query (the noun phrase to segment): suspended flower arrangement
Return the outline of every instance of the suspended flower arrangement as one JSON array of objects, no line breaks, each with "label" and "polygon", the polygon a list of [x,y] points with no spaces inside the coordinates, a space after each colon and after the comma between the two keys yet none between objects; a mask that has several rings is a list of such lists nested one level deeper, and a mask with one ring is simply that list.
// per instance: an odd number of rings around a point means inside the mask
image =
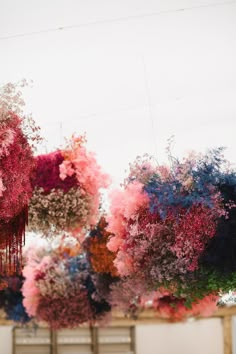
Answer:
[{"label": "suspended flower arrangement", "polygon": [[100,193],[100,189],[108,186],[109,179],[107,175],[102,172],[100,167],[97,162],[93,153],[87,151],[85,147],[85,138],[73,136],[71,141],[68,145],[65,150],[58,150],[52,153],[36,157],[36,167],[32,182],[34,190],[29,209],[29,230],[42,233],[43,235],[50,236],[66,231],[74,234],[78,233],[96,223],[99,211]]},{"label": "suspended flower arrangement", "polygon": [[138,278],[132,277],[122,278],[121,281],[112,285],[112,292],[111,301],[114,308],[117,308],[127,316],[133,319],[137,319],[142,312],[147,309],[151,309],[156,318],[161,318],[173,321],[183,321],[191,317],[210,317],[217,309],[219,297],[215,295],[208,295],[200,299],[196,299],[189,304],[187,298],[183,296],[179,298],[169,291],[159,289],[158,291],[148,292],[145,286],[143,287]]},{"label": "suspended flower arrangement", "polygon": [[82,251],[79,244],[72,238],[65,237],[55,241],[51,244],[47,243],[43,246],[29,249],[27,253],[27,264],[23,271],[23,273],[26,279],[23,286],[23,291],[24,299],[23,303],[29,315],[34,317],[39,321],[44,321],[52,328],[56,329],[61,328],[72,328],[84,323],[88,322],[92,323],[103,320],[105,316],[110,310],[110,305],[97,289],[97,280],[96,275],[92,273],[88,262],[86,256]]},{"label": "suspended flower arrangement", "polygon": [[23,324],[27,323],[32,319],[28,315],[23,305],[23,296],[21,290],[24,280],[23,276],[13,275],[4,279],[6,283],[6,287],[0,291],[0,307],[5,313],[7,319],[13,321],[17,323]]},{"label": "suspended flower arrangement", "polygon": [[138,159],[131,167],[130,174],[124,184],[123,190],[112,192],[111,213],[109,224],[109,229],[113,234],[108,243],[108,247],[116,256],[114,263],[125,282],[139,279],[144,288],[143,294],[163,288],[178,299],[185,298],[184,302],[187,308],[195,301],[203,298],[208,295],[213,296],[220,291],[225,292],[236,287],[236,246],[235,242],[236,224],[236,172],[231,169],[224,159],[221,148],[211,151],[205,155],[191,155],[182,161],[177,160],[170,156],[171,166],[155,166],[150,158]]},{"label": "suspended flower arrangement", "polygon": [[108,223],[103,215],[96,226],[92,228],[89,234],[84,243],[84,246],[87,251],[87,256],[91,264],[93,271],[100,274],[108,274],[114,277],[118,277],[118,272],[114,265],[115,256],[113,252],[109,251],[107,247],[107,243],[109,239],[113,234],[107,230]]},{"label": "suspended flower arrangement", "polygon": [[106,220],[105,216],[102,216],[96,226],[92,227],[89,234],[85,239],[83,243],[83,248],[85,249],[87,258],[92,270],[96,275],[96,287],[101,297],[102,296],[110,303],[112,303],[112,289],[115,284],[119,283],[119,279],[117,270],[113,264],[115,257],[114,253],[108,250],[107,246],[108,238],[112,235],[107,229],[108,224]]},{"label": "suspended flower arrangement", "polygon": [[111,303],[113,308],[124,313],[124,315],[133,319],[137,319],[140,313],[144,310],[144,306],[142,304],[142,297],[147,294],[147,290],[146,285],[142,282],[140,282],[140,278],[133,276],[134,277],[128,276],[130,277],[124,277],[120,278],[118,282],[114,282],[111,286]]},{"label": "suspended flower arrangement", "polygon": [[[0,89],[0,274],[10,274],[15,272],[20,266],[21,260],[22,246],[24,242],[25,226],[27,222],[28,205],[32,192],[30,180],[31,175],[34,164],[32,148],[33,141],[40,139],[37,132],[39,128],[35,126],[31,117],[24,116],[21,107],[24,103],[22,99],[21,92],[17,90],[17,86],[11,84],[7,84]],[[22,86],[26,85],[23,81]]]},{"label": "suspended flower arrangement", "polygon": [[4,278],[0,278],[0,291],[1,291],[7,288],[8,285],[6,280]]},{"label": "suspended flower arrangement", "polygon": [[182,321],[187,319],[191,317],[208,317],[212,315],[217,309],[217,304],[219,297],[212,295],[208,295],[201,299],[196,300],[191,303],[191,306],[186,306],[186,298],[182,297],[182,298],[177,297],[167,291],[161,291],[154,292],[148,296],[142,298],[140,302],[140,308],[149,308],[153,309],[156,317],[166,319],[174,322],[177,321]]}]

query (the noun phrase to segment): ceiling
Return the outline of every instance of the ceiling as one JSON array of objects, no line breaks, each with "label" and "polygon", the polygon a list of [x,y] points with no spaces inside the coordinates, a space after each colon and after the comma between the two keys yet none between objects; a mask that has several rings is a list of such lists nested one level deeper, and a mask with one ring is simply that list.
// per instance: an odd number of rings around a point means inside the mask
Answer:
[{"label": "ceiling", "polygon": [[87,132],[90,148],[96,151],[99,160],[106,170],[112,174],[117,185],[122,179],[125,170],[136,155],[147,152],[155,155],[159,161],[166,160],[165,149],[169,137],[175,135],[174,153],[180,156],[193,149],[202,151],[208,147],[223,145],[227,147],[226,156],[235,164],[236,92],[236,1],[164,0],[88,0],[84,1],[58,0],[42,1],[28,0],[0,0],[0,76],[2,82],[18,80],[22,78],[34,80],[34,87],[25,91],[27,110],[31,111],[47,140],[41,148],[42,151],[53,149],[63,143],[63,137],[71,135],[75,131],[79,133]]}]

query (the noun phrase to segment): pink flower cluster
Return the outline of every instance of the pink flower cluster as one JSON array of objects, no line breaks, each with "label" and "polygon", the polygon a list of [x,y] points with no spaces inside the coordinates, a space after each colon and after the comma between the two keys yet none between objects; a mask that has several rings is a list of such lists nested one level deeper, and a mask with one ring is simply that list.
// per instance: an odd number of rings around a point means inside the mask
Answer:
[{"label": "pink flower cluster", "polygon": [[[164,277],[170,281],[178,272],[183,274],[187,272],[188,268],[191,264],[191,255],[193,259],[198,249],[192,248],[191,239],[184,241],[181,227],[178,228],[179,224],[174,224],[175,216],[170,214],[166,220],[162,220],[159,216],[150,212],[148,206],[148,196],[142,189],[142,184],[138,182],[133,182],[127,186],[125,190],[119,192],[115,191],[112,195],[111,214],[109,226],[114,234],[108,243],[108,248],[117,254],[114,262],[121,276],[135,276],[155,284],[162,281]],[[187,224],[191,229],[191,225],[185,223],[184,217],[181,222],[187,229]],[[184,243],[185,249],[181,248],[181,243]],[[180,247],[183,254],[180,254]]]},{"label": "pink flower cluster", "polygon": [[70,232],[75,235],[80,233],[84,229],[96,223],[99,211],[100,193],[100,189],[108,186],[109,180],[108,176],[102,172],[93,154],[87,151],[83,144],[85,142],[83,137],[72,137],[72,140],[65,150],[61,150],[45,155],[38,156],[36,159],[36,168],[34,176],[32,180],[34,188],[34,192],[31,201],[29,211],[29,230],[36,232],[40,232],[46,236],[52,236],[62,231]]},{"label": "pink flower cluster", "polygon": [[186,266],[187,270],[193,271],[198,269],[198,262],[199,256],[204,250],[206,246],[210,239],[214,237],[215,233],[216,225],[216,219],[215,210],[212,210],[201,205],[193,206],[187,213],[186,210],[182,216],[180,211],[179,213],[180,219],[178,223],[173,223],[173,229],[175,237],[174,243],[170,250],[175,254],[178,259],[186,259],[187,261]]},{"label": "pink flower cluster", "polygon": [[149,292],[144,281],[140,281],[140,277],[125,277],[114,283],[111,287],[111,301],[113,308],[123,312],[127,316],[132,317],[130,318],[136,319],[143,309],[143,305],[141,301],[144,293],[145,294]]},{"label": "pink flower cluster", "polygon": [[21,252],[24,241],[25,226],[27,222],[27,211],[29,200],[32,194],[32,188],[30,180],[34,164],[32,148],[29,141],[30,140],[23,128],[23,124],[27,118],[23,114],[21,107],[24,103],[21,97],[21,92],[16,90],[18,88],[13,84],[8,84],[0,88],[0,272],[5,272],[9,274],[16,271],[17,263],[21,263]]},{"label": "pink flower cluster", "polygon": [[[197,317],[199,316],[204,317],[208,317],[212,315],[217,309],[217,304],[219,297],[212,295],[208,295],[203,298],[196,301],[191,304],[191,307],[187,307],[185,303],[187,298],[177,298],[167,291],[160,291],[153,293],[148,302],[146,300],[146,304],[151,302],[152,305],[148,307],[152,307],[156,313],[156,316],[174,321],[179,321],[184,320],[190,317]],[[145,301],[143,298],[142,303],[145,308]]]},{"label": "pink flower cluster", "polygon": [[112,192],[109,223],[109,230],[113,233],[107,245],[109,250],[117,254],[114,262],[121,277],[136,277],[147,284],[147,288],[154,290],[159,286],[166,282],[170,283],[176,279],[183,279],[188,272],[193,272],[199,269],[199,259],[216,232],[217,220],[225,213],[221,203],[221,198],[214,185],[218,177],[211,176],[213,182],[207,180],[207,174],[204,170],[206,163],[189,158],[180,163],[176,163],[170,168],[163,166],[153,167],[149,160],[144,161],[139,159],[132,165],[130,175],[125,181],[124,188]]},{"label": "pink flower cluster", "polygon": [[90,300],[86,283],[90,279],[84,256],[81,252],[79,244],[72,238],[65,237],[57,239],[51,244],[47,242],[44,246],[38,247],[32,247],[27,251],[26,256],[27,261],[23,273],[25,280],[22,291],[24,298],[23,303],[28,314],[40,321],[47,322],[53,329],[75,327],[82,323],[94,320],[95,316],[93,307]]},{"label": "pink flower cluster", "polygon": [[117,253],[117,258],[114,262],[119,272],[123,276],[128,275],[134,271],[133,260],[131,256],[126,251],[131,248],[134,249],[132,244],[128,245],[126,241],[128,236],[127,229],[127,225],[129,222],[133,225],[135,225],[137,214],[142,208],[145,209],[148,205],[148,197],[143,191],[143,186],[140,182],[136,181],[132,183],[127,185],[126,189],[122,191],[116,190],[111,193],[111,199],[112,201],[111,205],[110,216],[108,219],[109,224],[109,228],[114,234],[110,239],[107,246],[110,251]]},{"label": "pink flower cluster", "polygon": [[63,180],[68,177],[75,176],[83,194],[90,196],[91,201],[90,208],[89,223],[95,225],[97,221],[99,206],[100,197],[99,190],[102,188],[107,188],[110,182],[110,179],[108,175],[102,172],[100,165],[99,166],[97,162],[94,153],[90,152],[85,148],[84,143],[86,142],[85,138],[81,136],[77,137],[73,136],[71,141],[68,146],[62,153],[64,160],[60,166],[60,178]]},{"label": "pink flower cluster", "polygon": [[31,148],[21,130],[21,121],[18,116],[12,114],[10,119],[7,122],[7,132],[5,124],[0,126],[0,134],[4,143],[2,146],[0,157],[1,192],[0,203],[0,219],[1,219],[7,222],[20,213],[28,204],[32,191],[30,179],[34,164],[32,152]]}]

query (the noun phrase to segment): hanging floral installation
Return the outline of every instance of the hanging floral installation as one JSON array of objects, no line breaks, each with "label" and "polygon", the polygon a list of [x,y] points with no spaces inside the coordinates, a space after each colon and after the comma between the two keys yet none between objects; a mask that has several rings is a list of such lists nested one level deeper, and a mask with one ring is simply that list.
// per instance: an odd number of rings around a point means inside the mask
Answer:
[{"label": "hanging floral installation", "polygon": [[123,190],[113,191],[111,201],[111,215],[109,221],[109,229],[113,234],[108,243],[108,248],[113,251],[116,257],[114,262],[125,284],[138,279],[144,288],[139,294],[164,289],[174,296],[173,303],[178,299],[184,299],[184,306],[189,309],[194,302],[207,296],[216,295],[219,291],[226,292],[236,288],[236,246],[234,236],[236,232],[236,174],[225,160],[221,149],[210,150],[206,155],[191,154],[181,162],[170,155],[170,166],[157,166],[147,155],[144,159],[138,158],[130,168],[130,175],[125,181]]},{"label": "hanging floral installation", "polygon": [[3,289],[7,288],[8,285],[6,280],[4,278],[0,278],[0,291],[5,290]]},{"label": "hanging floral installation", "polygon": [[17,323],[24,324],[28,323],[32,319],[28,315],[23,305],[23,296],[21,290],[23,284],[24,278],[21,276],[13,275],[9,277],[5,277],[4,281],[6,282],[6,287],[0,291],[0,307],[5,313],[7,319],[13,321]]},{"label": "hanging floral installation", "polygon": [[161,289],[152,292],[148,291],[146,287],[141,284],[139,279],[135,277],[125,277],[116,283],[112,284],[111,302],[113,307],[122,311],[124,315],[136,320],[142,312],[150,308],[153,312],[154,317],[165,319],[172,321],[183,321],[191,317],[209,317],[217,310],[217,306],[219,303],[219,296],[210,294],[200,299],[196,299],[191,302],[191,305],[187,305],[188,299],[183,295],[179,298],[169,291]]},{"label": "hanging floral installation", "polygon": [[177,321],[181,321],[185,320],[190,317],[209,317],[217,310],[217,306],[219,297],[214,295],[208,295],[200,299],[193,301],[189,307],[186,306],[186,297],[177,297],[167,291],[159,290],[141,298],[140,304],[139,306],[143,309],[150,308],[154,310],[154,314],[159,318],[167,319],[174,322]]},{"label": "hanging floral installation", "polygon": [[[7,84],[0,89],[0,274],[9,274],[14,273],[19,268],[21,261],[22,246],[24,242],[25,226],[27,222],[28,208],[28,204],[32,193],[32,189],[30,179],[34,164],[33,153],[34,142],[40,139],[38,133],[39,128],[35,126],[34,122],[31,116],[24,116],[22,109],[24,103],[21,93],[18,89],[18,86],[13,84]],[[25,86],[24,80],[20,85]]]},{"label": "hanging floral installation", "polygon": [[24,305],[29,315],[35,317],[37,320],[46,322],[52,329],[67,328],[72,328],[87,322],[93,323],[104,320],[104,317],[110,312],[110,305],[97,289],[97,277],[91,270],[85,254],[83,252],[80,245],[74,238],[65,236],[50,243],[48,242],[43,246],[31,248],[27,251],[27,264],[23,271],[23,273],[26,279],[23,286]]},{"label": "hanging floral installation", "polygon": [[[102,321],[107,318],[112,306],[120,309],[135,319],[148,303],[154,310],[157,316],[173,320],[180,320],[193,316],[209,316],[216,308],[217,303],[221,303],[225,293],[236,291],[236,194],[236,173],[225,159],[222,148],[211,150],[204,155],[192,153],[181,161],[173,157],[169,151],[169,166],[159,166],[147,155],[130,165],[130,172],[121,189],[111,192],[110,216],[99,218],[101,207],[101,189],[109,187],[109,179],[98,164],[94,154],[87,150],[85,136],[73,136],[64,149],[60,149],[48,154],[33,157],[35,143],[40,141],[39,130],[31,116],[25,116],[22,109],[24,102],[17,85],[8,84],[0,88],[0,306],[4,310],[8,318],[25,324],[33,317],[48,324],[54,329],[75,327],[86,322],[93,323]],[[50,243],[46,239],[43,246],[30,248],[27,253],[27,261],[23,272],[25,279],[21,276],[22,256],[26,226],[29,220],[28,230],[55,239]],[[24,87],[26,82],[19,84]]]},{"label": "hanging floral installation", "polygon": [[105,216],[102,216],[96,226],[92,227],[88,235],[85,239],[83,243],[83,247],[86,252],[86,256],[91,267],[91,269],[96,275],[96,287],[99,294],[103,297],[112,305],[112,291],[114,285],[120,282],[117,270],[113,263],[115,258],[114,253],[108,250],[107,245],[108,239],[112,234],[107,229],[108,224],[106,220]]},{"label": "hanging floral installation", "polygon": [[146,308],[143,305],[142,298],[144,294],[150,296],[144,283],[140,282],[140,278],[133,276],[134,277],[128,276],[130,277],[121,277],[118,282],[113,283],[111,286],[111,303],[113,308],[124,313],[124,315],[133,319],[136,320],[141,312]]},{"label": "hanging floral installation", "polygon": [[91,264],[91,266],[94,272],[102,274],[109,274],[113,277],[118,277],[118,272],[114,264],[115,256],[113,252],[109,251],[107,247],[107,243],[109,239],[113,234],[107,230],[108,223],[107,223],[106,219],[103,215],[96,226],[96,227],[92,228],[89,234],[84,243],[84,246],[87,251],[87,256]]},{"label": "hanging floral installation", "polygon": [[172,295],[165,295],[167,296],[156,297],[153,302],[153,308],[156,313],[156,316],[173,321],[182,321],[190,317],[210,317],[217,309],[217,297],[210,295],[206,296],[202,299],[197,300],[192,303],[190,308],[186,307],[185,302],[186,304],[186,299],[182,297],[183,298],[178,298]]},{"label": "hanging floral installation", "polygon": [[100,189],[108,187],[109,181],[109,177],[101,171],[93,153],[87,151],[85,147],[85,138],[81,136],[76,138],[74,135],[65,150],[58,150],[52,153],[36,157],[36,167],[32,182],[34,190],[29,209],[29,231],[39,232],[47,236],[52,236],[65,231],[73,233],[75,235],[81,233],[82,230],[88,228],[96,223],[98,218],[100,198]]}]

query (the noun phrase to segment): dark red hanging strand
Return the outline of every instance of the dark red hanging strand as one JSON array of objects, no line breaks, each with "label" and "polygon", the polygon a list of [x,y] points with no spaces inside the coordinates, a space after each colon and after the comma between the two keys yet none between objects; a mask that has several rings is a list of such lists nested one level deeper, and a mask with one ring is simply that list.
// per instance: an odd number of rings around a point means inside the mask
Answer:
[{"label": "dark red hanging strand", "polygon": [[15,217],[9,222],[5,223],[1,220],[0,227],[0,274],[12,274],[16,272],[19,273],[21,272],[22,256],[22,247],[25,241],[25,227],[27,223],[28,219],[28,208],[24,208],[22,212]]}]

